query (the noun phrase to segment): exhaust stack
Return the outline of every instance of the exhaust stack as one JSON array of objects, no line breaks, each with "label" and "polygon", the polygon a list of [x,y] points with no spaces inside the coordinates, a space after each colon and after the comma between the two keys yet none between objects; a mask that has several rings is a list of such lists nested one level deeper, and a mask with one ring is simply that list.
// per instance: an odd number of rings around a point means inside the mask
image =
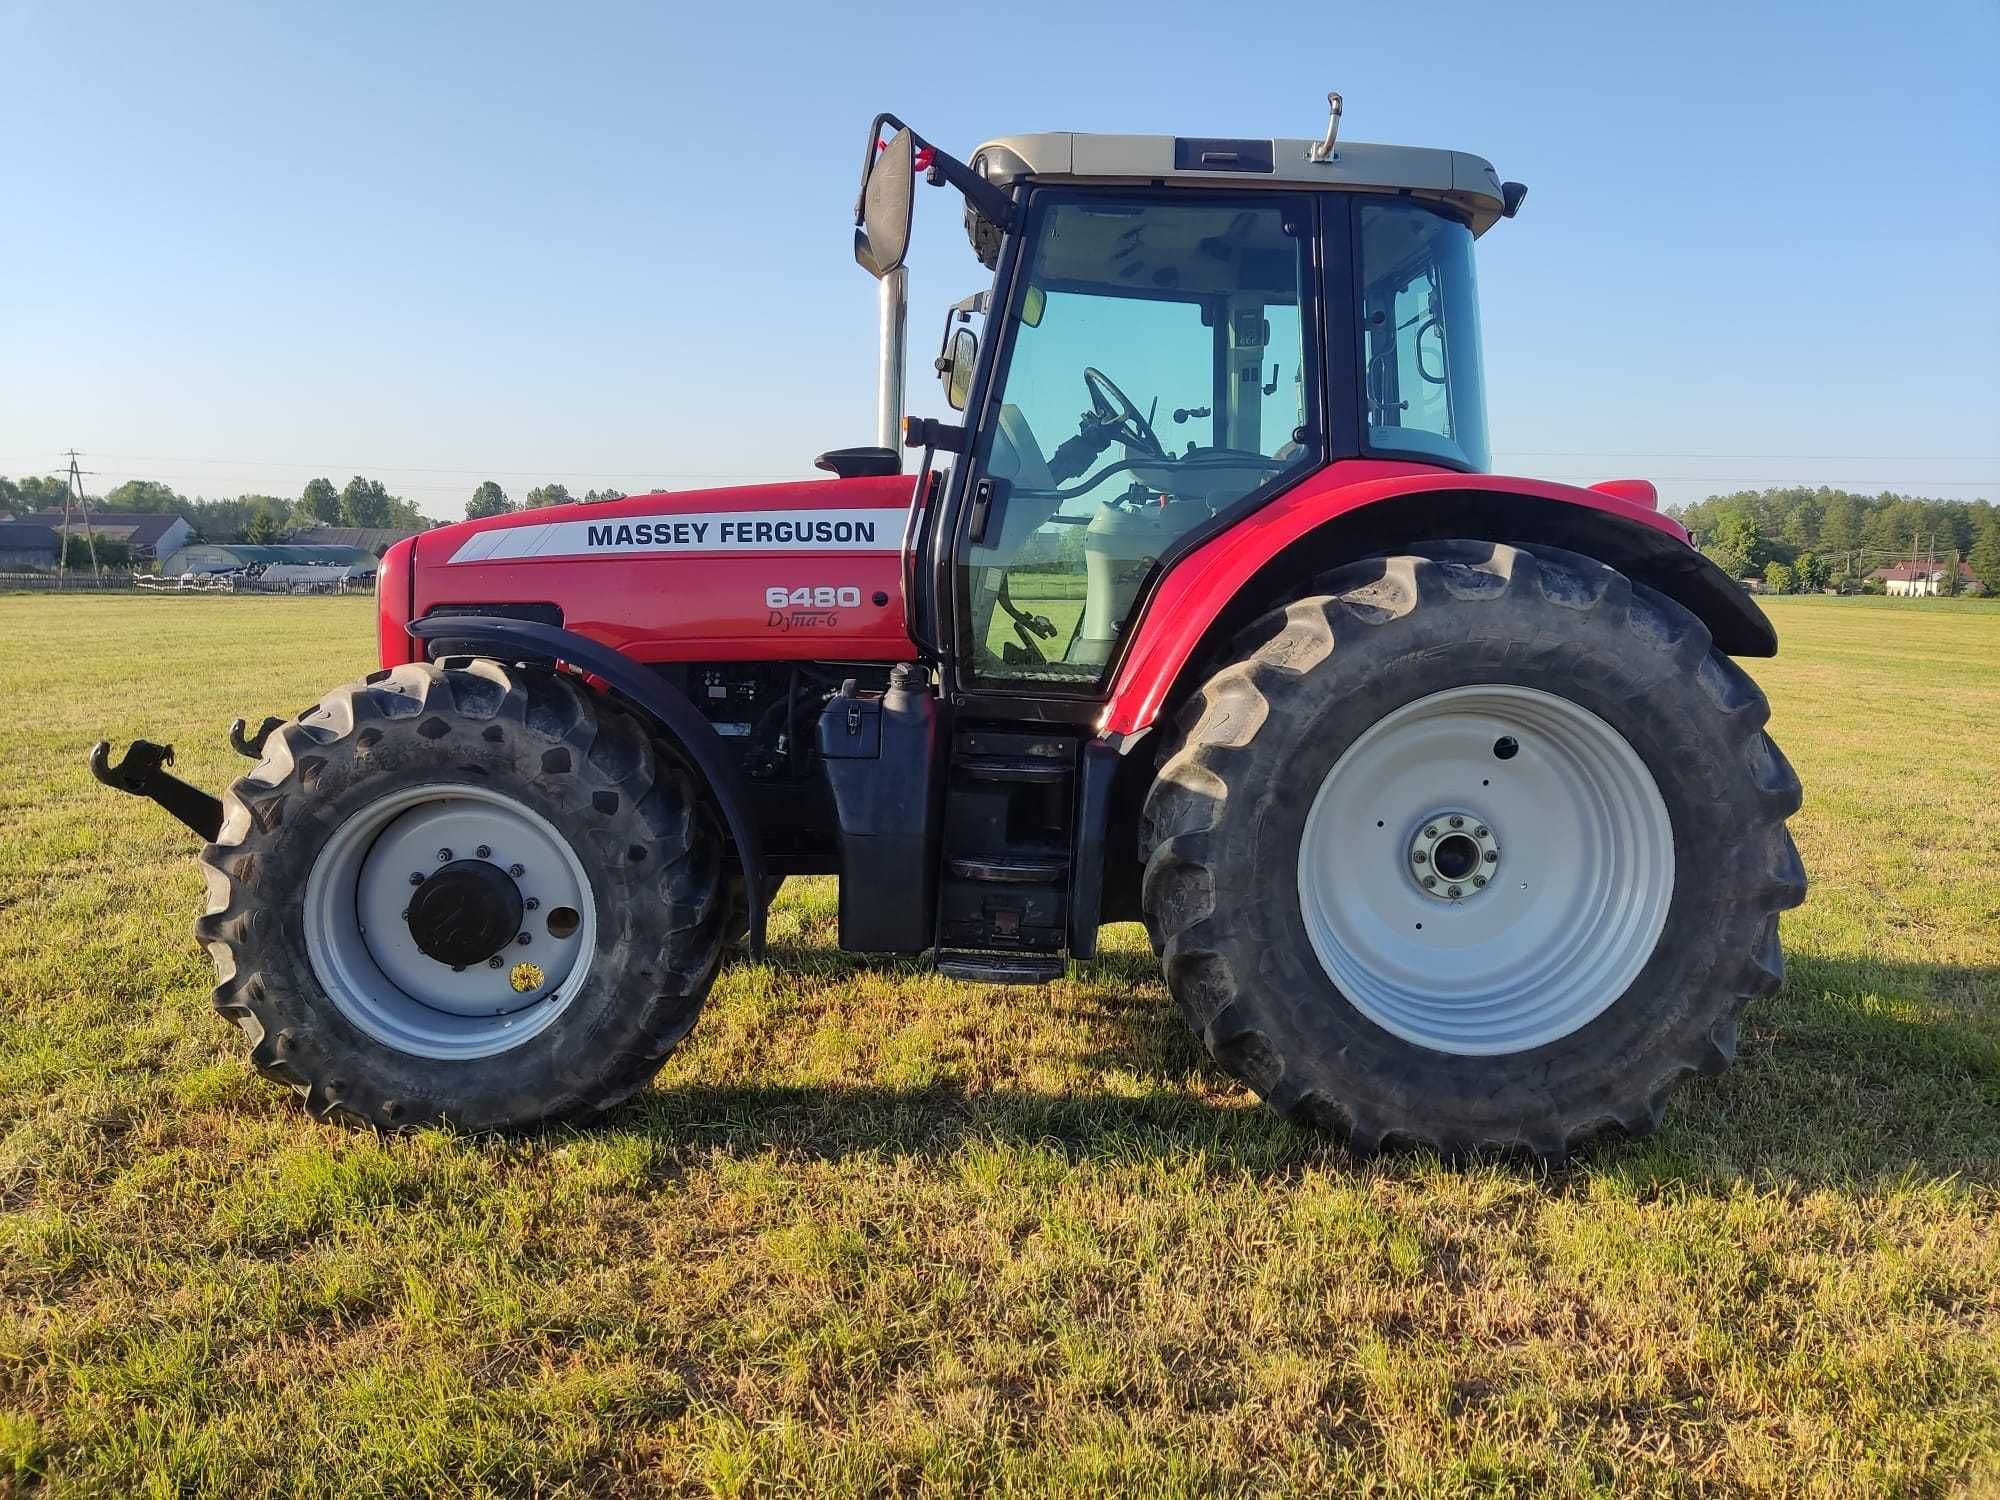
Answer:
[{"label": "exhaust stack", "polygon": [[907,270],[900,266],[879,279],[878,445],[896,452],[899,472],[901,467],[902,425],[905,412],[905,386],[907,306]]}]

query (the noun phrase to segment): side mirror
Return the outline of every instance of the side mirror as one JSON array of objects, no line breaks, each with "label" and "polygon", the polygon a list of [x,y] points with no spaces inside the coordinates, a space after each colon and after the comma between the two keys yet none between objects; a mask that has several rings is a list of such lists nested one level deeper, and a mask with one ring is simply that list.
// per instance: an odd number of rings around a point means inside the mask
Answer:
[{"label": "side mirror", "polygon": [[1024,294],[1021,311],[1021,320],[1027,326],[1033,328],[1041,324],[1046,308],[1046,294],[1041,287],[1030,286]]},{"label": "side mirror", "polygon": [[977,338],[969,329],[959,328],[952,336],[947,355],[939,361],[947,402],[954,411],[965,410],[973,375],[978,343]]},{"label": "side mirror", "polygon": [[910,241],[914,186],[914,138],[909,128],[901,128],[877,154],[869,172],[862,192],[861,219],[855,235],[855,252],[858,263],[876,277],[886,277],[903,265]]}]

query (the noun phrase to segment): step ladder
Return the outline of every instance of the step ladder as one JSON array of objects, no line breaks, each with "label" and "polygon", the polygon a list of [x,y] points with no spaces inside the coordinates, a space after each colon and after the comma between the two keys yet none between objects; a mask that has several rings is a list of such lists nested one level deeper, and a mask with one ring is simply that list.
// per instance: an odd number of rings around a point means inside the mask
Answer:
[{"label": "step ladder", "polygon": [[990,984],[1043,984],[1066,974],[1080,740],[1056,734],[966,730],[954,734],[950,750],[943,816],[943,850],[935,957],[938,970],[951,977]]}]

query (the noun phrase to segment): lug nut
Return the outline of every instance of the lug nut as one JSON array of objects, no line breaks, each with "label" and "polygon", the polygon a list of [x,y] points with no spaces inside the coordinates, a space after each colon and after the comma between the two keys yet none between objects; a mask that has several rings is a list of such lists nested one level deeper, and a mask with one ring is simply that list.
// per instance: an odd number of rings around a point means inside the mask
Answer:
[{"label": "lug nut", "polygon": [[531,941],[531,935],[525,931],[518,934],[516,941],[519,945],[524,946],[529,945]]},{"label": "lug nut", "polygon": [[452,860],[453,856],[453,851],[448,847],[442,847],[437,852],[437,858],[439,862],[448,862]]},{"label": "lug nut", "polygon": [[406,921],[410,918],[410,908],[404,908],[400,914],[400,919]]},{"label": "lug nut", "polygon": [[1462,894],[1462,888],[1457,885],[1453,885],[1447,888],[1447,895],[1452,898],[1459,898]]},{"label": "lug nut", "polygon": [[525,872],[525,866],[519,863],[515,863],[509,866],[509,874],[513,877],[519,879]]},{"label": "lug nut", "polygon": [[426,877],[420,872],[412,872],[409,878],[410,885],[415,886],[421,885],[424,881]]},{"label": "lug nut", "polygon": [[502,967],[503,960],[497,955],[490,957],[487,961],[489,968],[496,969]]},{"label": "lug nut", "polygon": [[1474,832],[1476,837],[1484,839],[1489,836],[1489,829],[1483,825],[1475,828]]},{"label": "lug nut", "polygon": [[1475,887],[1484,887],[1487,883],[1487,878],[1482,875],[1474,875],[1472,882]]},{"label": "lug nut", "polygon": [[1487,863],[1497,863],[1499,856],[1499,851],[1496,849],[1488,849],[1483,857]]},{"label": "lug nut", "polygon": [[1430,876],[1425,876],[1422,881],[1423,886],[1427,889],[1433,889],[1437,886],[1437,881],[1436,877]]},{"label": "lug nut", "polygon": [[1455,829],[1463,827],[1464,821],[1463,817],[1455,815],[1449,818],[1449,825]]},{"label": "lug nut", "polygon": [[524,908],[529,911],[534,911],[538,909],[540,904],[538,898],[529,897],[524,900]]},{"label": "lug nut", "polygon": [[489,846],[482,844],[475,849],[476,858],[485,859],[489,858],[491,854],[491,850]]},{"label": "lug nut", "polygon": [[1414,863],[1421,864],[1425,862],[1427,857],[1425,851],[1418,850],[1413,852],[1412,857]]},{"label": "lug nut", "polygon": [[1438,835],[1438,831],[1435,825],[1425,827],[1424,831],[1425,837],[1435,839]]}]

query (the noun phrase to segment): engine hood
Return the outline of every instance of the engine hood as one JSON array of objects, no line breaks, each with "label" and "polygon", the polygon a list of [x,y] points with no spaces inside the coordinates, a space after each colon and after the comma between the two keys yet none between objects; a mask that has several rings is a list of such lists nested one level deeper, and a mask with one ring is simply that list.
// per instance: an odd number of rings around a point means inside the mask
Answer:
[{"label": "engine hood", "polygon": [[[896,550],[914,480],[908,475],[643,494],[608,502],[576,503],[457,523],[423,534],[419,550],[423,565],[458,565],[496,561],[661,552],[687,556],[729,556],[754,550],[780,552],[837,546],[851,551]],[[892,522],[885,538],[881,522]]]},{"label": "engine hood", "polygon": [[502,606],[548,618],[642,660],[906,659],[915,653],[904,631],[900,549],[914,477],[895,475],[653,494],[528,511],[446,526],[418,537],[411,564],[411,616]]}]

